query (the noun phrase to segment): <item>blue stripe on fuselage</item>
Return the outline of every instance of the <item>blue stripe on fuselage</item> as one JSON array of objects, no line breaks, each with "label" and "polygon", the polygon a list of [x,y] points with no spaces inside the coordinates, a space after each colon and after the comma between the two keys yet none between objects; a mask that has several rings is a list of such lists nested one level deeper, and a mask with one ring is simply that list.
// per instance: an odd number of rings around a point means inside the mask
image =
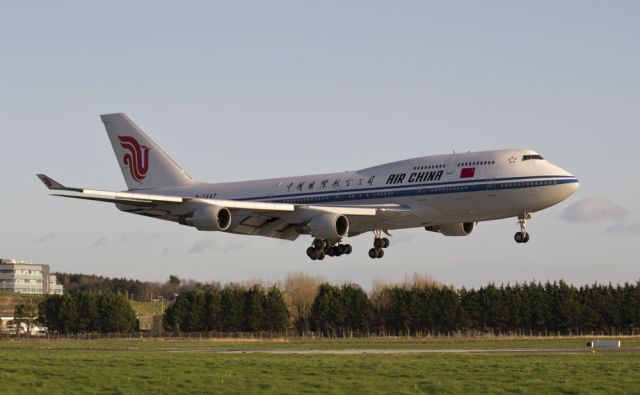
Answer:
[{"label": "blue stripe on fuselage", "polygon": [[532,176],[528,177],[518,177],[444,182],[438,183],[403,185],[354,189],[352,190],[316,192],[235,199],[245,201],[267,201],[272,202],[307,203],[338,202],[342,201],[363,200],[384,197],[399,197],[442,194],[516,189],[525,188],[550,186],[563,184],[578,183],[578,179],[573,176]]}]

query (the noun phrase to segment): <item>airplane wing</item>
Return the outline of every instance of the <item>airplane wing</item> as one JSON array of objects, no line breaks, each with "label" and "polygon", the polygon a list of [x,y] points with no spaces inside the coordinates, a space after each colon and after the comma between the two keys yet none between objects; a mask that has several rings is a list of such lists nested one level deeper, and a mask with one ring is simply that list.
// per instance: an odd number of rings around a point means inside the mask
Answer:
[{"label": "airplane wing", "polygon": [[[215,206],[224,207],[232,211],[234,220],[227,231],[233,233],[271,237],[289,240],[294,240],[299,236],[294,227],[322,213],[332,213],[348,216],[350,220],[357,223],[359,218],[380,218],[409,215],[410,208],[394,204],[370,205],[304,205],[266,202],[200,198],[126,192],[118,192],[71,187],[67,187],[43,174],[37,174],[39,178],[49,190],[65,192],[51,194],[54,196],[113,203],[126,212],[179,222],[199,208],[206,206]],[[351,235],[362,233],[357,231]]]}]

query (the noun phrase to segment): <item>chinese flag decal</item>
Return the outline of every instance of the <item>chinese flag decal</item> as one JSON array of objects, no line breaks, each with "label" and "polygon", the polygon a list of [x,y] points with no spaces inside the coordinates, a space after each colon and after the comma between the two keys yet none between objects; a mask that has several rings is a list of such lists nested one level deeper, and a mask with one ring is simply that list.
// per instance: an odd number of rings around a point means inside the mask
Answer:
[{"label": "chinese flag decal", "polygon": [[464,168],[462,169],[460,174],[460,178],[473,178],[475,174],[475,167],[471,168]]}]

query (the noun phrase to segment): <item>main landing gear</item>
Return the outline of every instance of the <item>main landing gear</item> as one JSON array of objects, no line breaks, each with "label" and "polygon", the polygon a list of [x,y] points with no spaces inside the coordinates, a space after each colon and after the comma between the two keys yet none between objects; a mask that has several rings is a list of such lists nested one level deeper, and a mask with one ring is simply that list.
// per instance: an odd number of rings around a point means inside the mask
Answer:
[{"label": "main landing gear", "polygon": [[518,223],[521,229],[521,231],[516,233],[514,236],[514,240],[518,243],[526,243],[528,242],[530,238],[529,234],[526,230],[526,220],[531,219],[531,213],[525,213],[525,215],[524,216],[518,217]]},{"label": "main landing gear", "polygon": [[374,231],[374,248],[369,250],[368,254],[371,259],[382,258],[384,255],[384,249],[389,247],[390,243],[389,239],[385,237],[386,238],[381,238],[382,232],[380,229]]},{"label": "main landing gear", "polygon": [[339,240],[332,243],[326,240],[320,239],[314,239],[312,246],[307,249],[307,254],[310,259],[315,260],[323,260],[327,256],[338,257],[344,254],[351,254],[352,250],[352,246],[349,244],[338,244]]}]

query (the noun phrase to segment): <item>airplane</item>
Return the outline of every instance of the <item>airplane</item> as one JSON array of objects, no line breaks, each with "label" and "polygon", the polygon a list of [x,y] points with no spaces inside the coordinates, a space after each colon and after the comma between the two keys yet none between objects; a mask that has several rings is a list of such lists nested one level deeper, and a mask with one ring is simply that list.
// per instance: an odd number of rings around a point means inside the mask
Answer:
[{"label": "airplane", "polygon": [[418,157],[347,172],[221,183],[207,183],[194,180],[135,124],[123,113],[100,115],[127,186],[127,191],[110,191],[68,187],[43,174],[37,175],[49,190],[65,192],[51,195],[112,203],[121,211],[175,222],[203,231],[218,231],[236,234],[262,236],[293,241],[301,235],[311,235],[312,241],[306,252],[311,260],[322,260],[327,256],[339,256],[352,253],[352,246],[343,242],[347,238],[373,231],[374,245],[368,252],[370,259],[382,258],[391,241],[387,238],[392,230],[420,227],[447,236],[469,236],[479,222],[516,217],[520,230],[513,236],[516,243],[528,243],[530,236],[525,227],[532,214],[565,200],[579,188],[579,181],[575,176],[546,160],[536,152],[528,149],[509,149]]}]

